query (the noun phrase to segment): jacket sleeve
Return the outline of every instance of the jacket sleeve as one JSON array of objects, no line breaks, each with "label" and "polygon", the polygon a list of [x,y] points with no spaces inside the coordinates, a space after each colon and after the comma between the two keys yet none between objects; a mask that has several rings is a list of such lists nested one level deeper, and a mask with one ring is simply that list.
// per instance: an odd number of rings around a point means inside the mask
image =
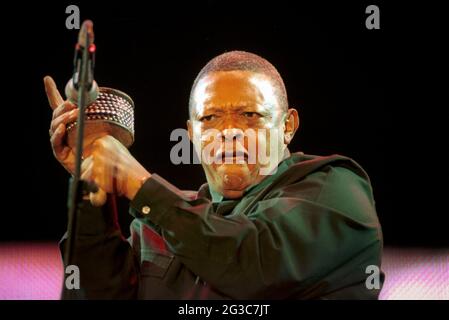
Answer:
[{"label": "jacket sleeve", "polygon": [[355,283],[364,283],[366,277],[365,270],[368,264],[380,264],[382,240],[369,180],[345,168],[327,166],[327,170],[314,173],[302,180],[277,190],[265,197],[250,208],[237,207],[231,215],[220,216],[213,213],[211,201],[205,199],[187,200],[179,190],[157,175],[153,175],[143,186],[131,204],[136,217],[148,220],[161,228],[163,236],[171,251],[192,271],[217,290],[234,299],[284,298],[295,297],[315,297]]},{"label": "jacket sleeve", "polygon": [[[78,210],[78,227],[73,256],[73,264],[78,267],[80,278],[80,289],[67,289],[63,283],[63,298],[72,299],[129,299],[136,298],[138,287],[138,264],[129,243],[123,237],[117,222],[115,197],[108,195],[108,202],[102,207],[93,207],[89,201],[83,201]],[[60,250],[64,258],[65,246],[67,242],[67,232],[60,243]]]}]

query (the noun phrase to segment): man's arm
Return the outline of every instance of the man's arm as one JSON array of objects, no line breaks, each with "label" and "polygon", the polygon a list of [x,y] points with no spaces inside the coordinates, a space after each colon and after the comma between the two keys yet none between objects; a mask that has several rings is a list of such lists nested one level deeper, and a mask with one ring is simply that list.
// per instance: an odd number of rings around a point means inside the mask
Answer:
[{"label": "man's arm", "polygon": [[370,186],[368,181],[347,169],[330,167],[329,172],[318,172],[301,181],[277,191],[274,197],[260,201],[249,213],[244,209],[230,216],[219,216],[212,213],[212,204],[206,199],[186,200],[180,191],[155,174],[142,186],[131,204],[137,217],[147,219],[161,227],[163,236],[170,249],[187,267],[217,290],[234,299],[306,297],[316,297],[355,283],[364,283],[366,266],[370,264],[380,264],[381,237]]},{"label": "man's arm", "polygon": [[[80,269],[80,290],[72,289],[70,293],[76,299],[131,299],[137,297],[138,283],[138,263],[128,242],[123,237],[117,222],[115,199],[112,195],[108,195],[108,200],[103,207],[95,207],[87,200],[83,202],[79,209],[78,216],[78,230],[73,255],[74,259],[73,263]],[[60,244],[61,252],[64,257],[66,238],[66,234]],[[63,290],[68,290],[65,286]]]},{"label": "man's arm", "polygon": [[[123,238],[117,223],[116,216],[115,198],[109,195],[107,205],[100,207],[93,207],[89,201],[84,201],[78,211],[78,233],[76,237],[76,246],[74,250],[75,264],[79,267],[80,275],[81,289],[73,291],[71,296],[81,299],[86,298],[98,299],[103,298],[132,298],[136,296],[137,288],[137,263],[129,244]],[[45,89],[51,109],[53,110],[49,133],[52,149],[55,157],[69,173],[74,174],[75,158],[73,150],[68,146],[66,137],[67,131],[66,125],[75,121],[78,117],[79,109],[69,101],[64,101],[51,77],[48,76],[44,78]],[[65,236],[60,245],[63,256],[66,242]],[[89,167],[87,159],[83,163],[83,167]],[[130,166],[128,162],[125,166],[128,170]],[[134,186],[130,182],[127,186]],[[97,133],[102,136],[101,132]],[[115,158],[110,161],[114,162]]]}]

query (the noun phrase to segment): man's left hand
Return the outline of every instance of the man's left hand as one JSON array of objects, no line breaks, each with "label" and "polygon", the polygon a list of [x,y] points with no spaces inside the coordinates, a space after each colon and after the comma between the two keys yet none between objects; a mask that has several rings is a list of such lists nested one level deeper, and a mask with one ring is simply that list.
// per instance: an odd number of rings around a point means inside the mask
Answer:
[{"label": "man's left hand", "polygon": [[81,179],[93,183],[106,192],[125,196],[132,201],[136,194],[142,185],[151,175],[130,153],[118,140],[108,135],[98,139],[93,143],[89,157],[83,161]]}]

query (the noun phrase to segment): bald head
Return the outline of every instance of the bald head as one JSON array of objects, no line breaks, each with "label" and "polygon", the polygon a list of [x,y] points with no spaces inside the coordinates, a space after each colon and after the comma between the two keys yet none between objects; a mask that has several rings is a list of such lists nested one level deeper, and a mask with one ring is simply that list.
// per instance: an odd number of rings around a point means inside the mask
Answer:
[{"label": "bald head", "polygon": [[252,53],[241,51],[230,51],[222,54],[212,59],[205,65],[196,78],[191,90],[189,102],[189,114],[192,115],[192,109],[194,106],[194,92],[199,82],[206,76],[214,72],[237,71],[246,71],[255,73],[267,77],[272,85],[280,107],[283,111],[287,111],[288,107],[287,93],[282,78],[274,66],[264,58]]}]

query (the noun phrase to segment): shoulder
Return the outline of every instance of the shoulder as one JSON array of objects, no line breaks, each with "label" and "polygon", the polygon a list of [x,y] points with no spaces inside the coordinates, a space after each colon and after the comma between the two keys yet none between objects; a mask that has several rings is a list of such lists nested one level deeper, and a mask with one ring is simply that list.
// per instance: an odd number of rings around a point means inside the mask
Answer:
[{"label": "shoulder", "polygon": [[286,159],[288,168],[279,178],[284,180],[287,182],[294,182],[311,177],[319,176],[328,183],[336,184],[347,183],[358,183],[362,182],[365,184],[370,185],[370,180],[368,175],[362,167],[357,162],[350,158],[345,156],[336,154],[327,156],[308,155],[303,153],[293,153],[290,158]]},{"label": "shoulder", "polygon": [[293,154],[282,162],[279,167],[283,167],[286,168],[276,179],[280,185],[288,185],[311,177],[315,178],[320,176],[322,180],[330,180],[334,183],[340,182],[363,181],[370,185],[370,180],[367,173],[365,171],[357,162],[350,158],[345,156],[336,154],[327,156],[322,156],[310,155],[299,152]]},{"label": "shoulder", "polygon": [[341,173],[352,172],[360,177],[369,181],[368,175],[362,167],[354,160],[341,154],[334,154],[326,156],[322,156],[305,154],[301,152],[297,152],[292,154],[286,161],[289,161],[289,175],[294,172],[304,176],[319,171],[329,171],[330,168],[340,168]]},{"label": "shoulder", "polygon": [[288,169],[283,174],[285,181],[281,191],[285,196],[302,198],[313,202],[317,205],[328,208],[363,221],[370,221],[377,220],[373,192],[368,174],[365,171],[357,162],[350,158],[342,155],[319,156],[296,153],[291,155],[294,159]]}]

